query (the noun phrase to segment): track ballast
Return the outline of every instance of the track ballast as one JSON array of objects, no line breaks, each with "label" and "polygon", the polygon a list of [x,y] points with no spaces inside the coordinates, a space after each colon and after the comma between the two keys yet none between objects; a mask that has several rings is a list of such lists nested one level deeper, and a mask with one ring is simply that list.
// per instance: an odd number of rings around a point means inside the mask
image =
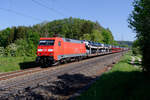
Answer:
[{"label": "track ballast", "polygon": [[113,63],[114,63],[119,60],[123,53],[124,52],[119,52],[121,53],[117,53],[103,56],[99,56],[94,58],[83,60],[79,62],[76,62],[53,67],[49,68],[40,69],[36,72],[32,73],[33,72],[27,73],[27,74],[0,81],[0,97],[1,99],[5,99],[10,98],[15,100],[16,99],[28,99],[35,100],[40,98],[43,99],[51,99],[62,100],[70,98],[75,93],[79,90],[87,85],[101,75],[107,68],[106,66],[110,65]]}]

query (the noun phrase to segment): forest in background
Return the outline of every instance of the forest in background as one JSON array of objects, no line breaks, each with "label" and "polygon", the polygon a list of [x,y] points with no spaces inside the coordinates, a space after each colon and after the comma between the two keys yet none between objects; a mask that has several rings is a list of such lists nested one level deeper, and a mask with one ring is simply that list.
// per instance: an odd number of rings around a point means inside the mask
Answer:
[{"label": "forest in background", "polygon": [[117,41],[118,45],[125,47],[132,47],[133,42],[131,41]]},{"label": "forest in background", "polygon": [[73,18],[71,17],[69,18],[62,19],[60,20],[56,20],[49,22],[42,22],[42,23],[31,26],[22,26],[7,28],[3,30],[0,31],[0,56],[35,56],[36,54],[36,50],[38,43],[40,37],[52,37],[57,34],[58,35],[62,37],[75,39],[82,40],[89,40],[93,41],[107,44],[111,44],[115,45],[118,43],[115,41],[111,31],[107,28],[107,29],[101,26],[97,21],[95,22],[89,21],[91,20],[86,20],[77,18]]}]

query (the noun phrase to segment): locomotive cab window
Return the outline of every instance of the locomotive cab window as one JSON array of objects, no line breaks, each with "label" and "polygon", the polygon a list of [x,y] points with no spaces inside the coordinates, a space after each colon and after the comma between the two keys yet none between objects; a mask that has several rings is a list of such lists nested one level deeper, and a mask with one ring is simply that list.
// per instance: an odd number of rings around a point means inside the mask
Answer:
[{"label": "locomotive cab window", "polygon": [[58,46],[61,46],[61,41],[59,41],[58,44]]},{"label": "locomotive cab window", "polygon": [[39,45],[43,45],[50,46],[54,45],[55,40],[40,40],[39,43]]}]

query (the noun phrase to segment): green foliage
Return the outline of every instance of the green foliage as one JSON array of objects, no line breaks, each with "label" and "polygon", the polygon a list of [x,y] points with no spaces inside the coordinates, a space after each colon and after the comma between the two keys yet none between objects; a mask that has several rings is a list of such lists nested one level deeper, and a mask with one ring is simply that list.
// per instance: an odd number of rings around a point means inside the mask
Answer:
[{"label": "green foliage", "polygon": [[18,48],[16,44],[15,43],[11,43],[13,44],[8,45],[5,50],[5,54],[8,56],[16,56],[17,48]]},{"label": "green foliage", "polygon": [[[34,45],[33,41],[29,41],[28,44],[28,52],[26,52],[26,55],[29,56],[36,56],[36,51],[37,47]],[[27,50],[26,49],[26,51],[27,51]]]},{"label": "green foliage", "polygon": [[19,39],[15,41],[16,45],[18,46],[16,55],[19,56],[26,56],[28,54],[26,54],[28,51],[28,45],[27,41],[22,39]]},{"label": "green foliage", "polygon": [[0,45],[1,47],[5,47],[9,44],[8,37],[10,34],[10,28],[8,28],[0,32]]},{"label": "green foliage", "polygon": [[[54,34],[58,34],[63,37],[77,39],[88,40],[92,40],[96,41],[103,42],[103,37],[102,30],[107,30],[107,33],[105,34],[110,34],[107,36],[109,36],[107,40],[105,40],[105,42],[112,43],[113,39],[112,33],[107,29],[102,28],[98,22],[94,22],[87,20],[86,20],[75,18],[70,17],[70,18],[66,19],[68,18],[61,20],[55,20],[49,23],[47,23],[42,26],[43,28],[43,30],[47,30],[50,34],[49,35],[45,34],[46,35],[42,34],[42,36],[52,36]],[[96,38],[98,39],[95,39],[95,35],[97,34],[98,36]],[[44,29],[47,28],[49,29]],[[109,41],[111,42],[108,42]]]},{"label": "green foliage", "polygon": [[88,40],[98,42],[103,43],[103,37],[100,31],[98,30],[93,30],[91,34],[83,34],[82,38],[81,36],[80,39],[81,40]]},{"label": "green foliage", "polygon": [[140,49],[139,40],[135,40],[133,43],[132,47],[132,51],[134,55],[138,55],[141,54]]},{"label": "green foliage", "polygon": [[[36,50],[37,46],[35,46],[33,41],[29,40],[29,41],[21,39],[19,39],[16,41],[14,42],[18,45],[17,54],[15,55],[20,56],[35,56],[36,54]],[[37,41],[37,43],[38,43],[38,42]],[[37,45],[37,44],[36,43],[36,45]]]},{"label": "green foliage", "polygon": [[90,36],[92,41],[104,43],[103,42],[104,39],[102,33],[98,30],[93,30],[91,36]]},{"label": "green foliage", "polygon": [[133,4],[134,8],[134,9],[132,13],[129,18],[129,21],[130,27],[138,34],[136,35],[138,40],[139,40],[139,43],[141,51],[143,57],[142,62],[144,70],[150,72],[150,55],[149,57],[150,53],[150,0],[135,0]]},{"label": "green foliage", "polygon": [[114,39],[113,38],[112,34],[109,29],[104,30],[106,29],[102,29],[102,34],[104,38],[103,42],[107,44],[113,44]]},{"label": "green foliage", "polygon": [[0,47],[0,57],[5,56],[5,51],[4,47]]},{"label": "green foliage", "polygon": [[80,40],[91,40],[91,38],[90,34],[84,34],[83,37],[80,37]]},{"label": "green foliage", "polygon": [[[31,27],[27,27],[23,26],[8,28],[4,30],[0,31],[0,47],[4,47],[5,49],[14,42],[17,46],[16,56],[35,56],[36,54],[36,50],[38,43],[40,37],[52,37],[55,35],[67,38],[77,39],[82,40],[89,40],[97,42],[109,44],[113,44],[114,39],[113,38],[111,31],[108,29],[103,28],[98,22],[93,22],[89,20],[79,19],[80,18],[75,18],[69,17],[71,18],[67,18],[60,20],[55,20],[51,22],[45,22],[38,24],[35,25]],[[6,50],[6,54],[10,56],[9,50]]]},{"label": "green foliage", "polygon": [[116,46],[118,46],[119,45],[117,41],[113,41],[113,45]]}]

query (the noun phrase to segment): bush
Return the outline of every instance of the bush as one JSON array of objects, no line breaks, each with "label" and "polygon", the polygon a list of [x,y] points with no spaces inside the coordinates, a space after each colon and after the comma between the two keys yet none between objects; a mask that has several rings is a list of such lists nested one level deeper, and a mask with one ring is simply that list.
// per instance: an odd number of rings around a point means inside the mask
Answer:
[{"label": "bush", "polygon": [[18,45],[17,53],[17,56],[26,56],[26,55],[28,51],[28,45],[27,41],[22,39],[19,39],[14,42]]},{"label": "bush", "polygon": [[14,42],[18,45],[17,53],[17,56],[35,56],[36,54],[36,47],[33,41],[29,40],[20,39]]},{"label": "bush", "polygon": [[138,55],[141,54],[140,49],[139,47],[135,47],[137,48],[132,48],[132,52],[134,55]]},{"label": "bush", "polygon": [[17,48],[18,48],[16,44],[14,43],[11,44],[7,46],[5,52],[7,56],[16,56]]},{"label": "bush", "polygon": [[29,56],[35,56],[36,54],[36,49],[37,49],[33,42],[31,41],[29,41],[28,47],[28,51],[26,51],[26,55]]},{"label": "bush", "polygon": [[0,57],[5,56],[5,51],[4,47],[0,47]]}]

